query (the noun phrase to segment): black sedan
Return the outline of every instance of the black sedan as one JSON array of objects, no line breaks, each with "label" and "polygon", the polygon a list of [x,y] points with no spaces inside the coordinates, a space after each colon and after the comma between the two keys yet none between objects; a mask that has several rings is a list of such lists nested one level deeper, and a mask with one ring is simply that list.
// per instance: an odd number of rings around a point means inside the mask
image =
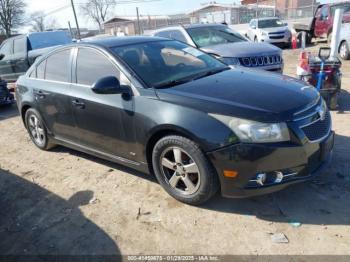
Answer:
[{"label": "black sedan", "polygon": [[222,194],[229,197],[245,197],[279,190],[291,184],[307,180],[318,172],[331,157],[334,135],[331,129],[331,117],[323,100],[315,89],[297,80],[277,74],[240,68],[231,68],[207,54],[180,42],[152,37],[124,37],[102,39],[86,43],[80,43],[61,47],[38,59],[25,75],[18,79],[16,93],[17,103],[25,126],[33,142],[41,149],[46,150],[57,144],[66,146],[131,167],[143,172],[155,174],[159,182],[168,193],[180,201],[191,204],[204,203],[220,189]]}]

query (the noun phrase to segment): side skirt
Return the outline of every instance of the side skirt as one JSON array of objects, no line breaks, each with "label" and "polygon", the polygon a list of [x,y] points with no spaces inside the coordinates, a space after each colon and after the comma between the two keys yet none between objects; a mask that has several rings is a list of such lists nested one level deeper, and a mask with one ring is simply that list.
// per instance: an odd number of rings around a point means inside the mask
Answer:
[{"label": "side skirt", "polygon": [[103,152],[89,147],[80,145],[71,141],[66,140],[61,138],[51,136],[50,139],[51,139],[53,143],[67,147],[75,150],[80,151],[93,156],[103,159],[132,168],[143,173],[150,174],[149,170],[148,165],[147,163],[140,162],[136,162],[122,157]]}]

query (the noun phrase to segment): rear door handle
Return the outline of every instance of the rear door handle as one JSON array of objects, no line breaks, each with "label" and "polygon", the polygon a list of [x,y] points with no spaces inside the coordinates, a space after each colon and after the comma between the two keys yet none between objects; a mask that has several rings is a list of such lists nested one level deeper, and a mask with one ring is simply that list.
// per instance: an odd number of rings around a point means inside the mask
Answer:
[{"label": "rear door handle", "polygon": [[82,102],[76,99],[71,101],[73,102],[72,103],[75,107],[83,109],[85,108],[85,103]]}]

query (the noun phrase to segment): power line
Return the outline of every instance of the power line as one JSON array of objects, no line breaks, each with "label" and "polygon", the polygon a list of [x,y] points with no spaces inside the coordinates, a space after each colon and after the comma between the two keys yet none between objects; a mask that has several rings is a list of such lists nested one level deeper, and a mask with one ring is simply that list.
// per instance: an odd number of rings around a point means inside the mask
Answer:
[{"label": "power line", "polygon": [[75,8],[73,1],[74,0],[71,0],[71,4],[75,20],[77,29],[78,37],[79,40],[81,38],[79,25],[76,13]]}]

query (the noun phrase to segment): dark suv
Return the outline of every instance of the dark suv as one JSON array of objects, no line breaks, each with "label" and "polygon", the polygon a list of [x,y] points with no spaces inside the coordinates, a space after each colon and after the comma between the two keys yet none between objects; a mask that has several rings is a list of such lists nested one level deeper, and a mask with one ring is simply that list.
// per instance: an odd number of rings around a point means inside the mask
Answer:
[{"label": "dark suv", "polygon": [[147,173],[154,173],[160,183],[169,194],[181,201],[191,204],[200,204],[207,200],[220,189],[224,196],[243,197],[272,192],[286,187],[291,184],[307,180],[313,175],[330,159],[334,135],[331,129],[331,117],[323,100],[315,89],[297,80],[269,72],[239,68],[233,69],[211,56],[181,42],[153,37],[118,37],[87,43],[80,43],[59,48],[36,61],[25,76],[20,77],[17,83],[16,96],[19,110],[32,141],[41,149],[48,149],[57,143],[128,166]]}]

